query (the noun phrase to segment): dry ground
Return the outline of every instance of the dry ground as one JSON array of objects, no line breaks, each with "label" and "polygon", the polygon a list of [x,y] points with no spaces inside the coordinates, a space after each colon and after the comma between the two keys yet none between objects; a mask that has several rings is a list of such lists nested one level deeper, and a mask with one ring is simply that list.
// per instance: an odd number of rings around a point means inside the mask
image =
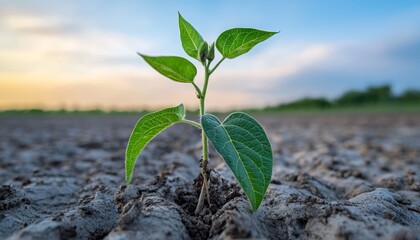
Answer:
[{"label": "dry ground", "polygon": [[251,214],[247,200],[226,166],[213,150],[210,156],[213,170],[210,190],[211,202],[198,217],[193,214],[199,190],[196,180],[199,171],[198,164],[201,152],[199,131],[183,124],[171,128],[150,143],[136,165],[133,186],[124,186],[124,152],[131,129],[137,120],[133,117],[112,116],[80,117],[62,116],[0,117],[0,195],[0,239],[222,239],[246,238],[255,239],[413,239],[419,239],[420,230],[420,115],[413,114],[393,115],[376,114],[366,115],[343,115],[257,116],[267,131],[274,150],[273,178],[266,196],[258,211]]}]

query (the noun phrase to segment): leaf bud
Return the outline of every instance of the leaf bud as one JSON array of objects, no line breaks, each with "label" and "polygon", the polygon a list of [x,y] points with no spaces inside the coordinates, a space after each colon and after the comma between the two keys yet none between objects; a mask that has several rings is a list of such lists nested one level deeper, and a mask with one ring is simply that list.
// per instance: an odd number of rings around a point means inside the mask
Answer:
[{"label": "leaf bud", "polygon": [[207,56],[207,58],[210,62],[214,60],[215,56],[215,43],[213,42],[210,46]]},{"label": "leaf bud", "polygon": [[200,45],[198,53],[198,57],[202,63],[205,63],[207,56],[207,55],[209,51],[208,43],[205,41],[203,41]]}]

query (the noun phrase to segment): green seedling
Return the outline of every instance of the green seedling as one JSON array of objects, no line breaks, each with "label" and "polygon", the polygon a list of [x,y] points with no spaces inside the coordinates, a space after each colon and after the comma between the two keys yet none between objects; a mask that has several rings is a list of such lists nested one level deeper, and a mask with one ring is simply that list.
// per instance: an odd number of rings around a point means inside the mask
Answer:
[{"label": "green seedling", "polygon": [[[138,157],[146,145],[157,135],[170,126],[176,123],[187,123],[202,130],[202,157],[200,166],[203,182],[201,191],[195,213],[199,213],[203,207],[206,198],[210,205],[208,186],[210,172],[207,168],[208,158],[208,138],[227,164],[244,191],[249,201],[253,211],[257,210],[262,201],[271,179],[273,161],[271,145],[264,130],[256,120],[247,114],[240,112],[231,113],[222,123],[216,116],[205,113],[205,101],[210,77],[225,59],[233,59],[248,52],[256,45],[277,33],[248,28],[236,28],[225,31],[218,37],[215,43],[209,44],[205,41],[197,30],[179,14],[179,25],[182,47],[188,55],[201,63],[204,68],[204,83],[201,89],[194,81],[197,71],[193,63],[184,58],[176,56],[148,56],[139,54],[151,67],[171,80],[193,86],[199,99],[200,123],[185,118],[185,109],[183,104],[144,115],[136,124],[131,134],[126,151],[125,167],[126,173],[126,184],[131,183],[134,167]],[[223,57],[212,67],[211,64],[215,58],[215,47]]]}]

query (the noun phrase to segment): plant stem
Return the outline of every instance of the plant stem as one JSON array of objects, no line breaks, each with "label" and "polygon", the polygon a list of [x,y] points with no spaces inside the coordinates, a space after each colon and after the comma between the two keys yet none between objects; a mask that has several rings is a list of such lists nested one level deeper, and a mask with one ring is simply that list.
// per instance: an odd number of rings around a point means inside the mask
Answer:
[{"label": "plant stem", "polygon": [[186,119],[184,119],[180,122],[191,124],[190,125],[194,126],[199,129],[202,129],[202,126],[198,123],[197,122]]},{"label": "plant stem", "polygon": [[[207,184],[208,178],[207,174],[208,154],[208,140],[203,128],[202,129],[202,146],[203,144],[202,153],[201,172],[203,179],[202,189],[201,190],[197,206],[195,210],[195,214],[199,214],[202,209],[203,208],[206,197],[210,205],[208,190],[208,182]],[[203,90],[202,90],[200,98],[200,119],[202,118],[205,113],[205,100],[210,74],[209,66],[208,64],[204,64],[205,70],[205,74]]]},{"label": "plant stem", "polygon": [[[205,113],[205,100],[207,89],[210,74],[209,73],[209,68],[206,64],[205,69],[205,76],[203,90],[200,99],[200,120]],[[204,129],[202,129],[202,133],[203,155],[203,161],[207,161],[208,159],[208,140],[205,134]]]},{"label": "plant stem", "polygon": [[202,96],[202,93],[199,87],[193,82],[192,83],[192,84],[194,87],[196,91],[199,98],[203,97]]},{"label": "plant stem", "polygon": [[209,73],[210,76],[218,67],[226,58],[227,57],[223,57],[213,68]]}]

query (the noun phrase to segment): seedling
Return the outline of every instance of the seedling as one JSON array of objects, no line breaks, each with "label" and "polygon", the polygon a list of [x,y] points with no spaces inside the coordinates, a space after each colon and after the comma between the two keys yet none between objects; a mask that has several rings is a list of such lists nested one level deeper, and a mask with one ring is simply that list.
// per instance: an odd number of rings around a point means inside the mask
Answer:
[{"label": "seedling", "polygon": [[[135,164],[138,157],[148,142],[165,129],[176,123],[187,123],[202,130],[202,157],[200,166],[203,182],[201,191],[195,213],[200,213],[206,198],[210,205],[208,183],[210,172],[207,168],[208,158],[208,138],[227,164],[244,191],[251,205],[253,211],[257,210],[262,201],[271,179],[273,162],[271,145],[261,125],[253,117],[241,112],[235,112],[231,114],[222,122],[215,116],[205,112],[205,101],[210,77],[225,59],[233,59],[248,52],[256,45],[277,33],[248,28],[235,28],[225,31],[217,38],[216,43],[208,44],[196,29],[179,14],[179,25],[182,47],[188,55],[201,63],[204,68],[204,83],[201,89],[194,81],[198,70],[191,62],[184,58],[176,56],[148,56],[138,53],[150,66],[163,75],[174,81],[186,84],[191,84],[195,89],[199,101],[200,117],[201,123],[185,119],[185,109],[183,104],[144,115],[136,124],[131,134],[126,151],[125,167],[126,173],[126,183],[130,184]],[[212,68],[211,64],[215,57],[215,46],[223,57]]]}]

